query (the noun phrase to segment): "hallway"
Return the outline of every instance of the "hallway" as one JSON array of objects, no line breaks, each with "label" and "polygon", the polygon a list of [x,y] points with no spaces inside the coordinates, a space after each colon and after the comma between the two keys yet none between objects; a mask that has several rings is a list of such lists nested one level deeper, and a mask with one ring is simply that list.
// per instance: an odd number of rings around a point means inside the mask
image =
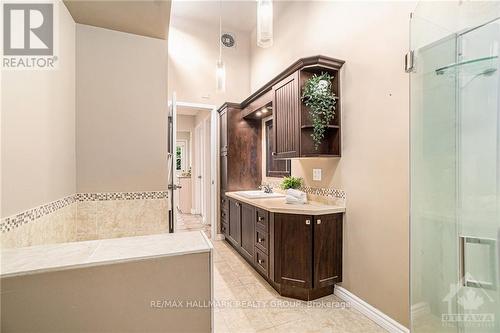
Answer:
[{"label": "hallway", "polygon": [[211,229],[210,231],[211,225],[209,224],[203,224],[201,215],[187,214],[182,213],[177,209],[177,226],[176,231],[179,232],[190,231],[194,231],[201,230],[206,234],[209,239],[211,239]]}]

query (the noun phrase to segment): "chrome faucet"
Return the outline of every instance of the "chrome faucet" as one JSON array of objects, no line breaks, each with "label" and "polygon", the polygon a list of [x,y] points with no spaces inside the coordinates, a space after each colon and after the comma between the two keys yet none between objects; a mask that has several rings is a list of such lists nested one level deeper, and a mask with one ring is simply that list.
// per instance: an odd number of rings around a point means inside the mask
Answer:
[{"label": "chrome faucet", "polygon": [[263,190],[264,193],[272,193],[272,186],[271,188],[270,184],[261,184],[263,185],[259,186],[259,189]]}]

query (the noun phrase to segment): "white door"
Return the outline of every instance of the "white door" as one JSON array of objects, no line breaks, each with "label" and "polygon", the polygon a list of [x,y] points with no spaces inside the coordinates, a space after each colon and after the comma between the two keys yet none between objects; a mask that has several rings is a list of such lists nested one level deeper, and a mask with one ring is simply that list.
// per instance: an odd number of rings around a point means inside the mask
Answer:
[{"label": "white door", "polygon": [[196,144],[195,151],[195,168],[194,172],[195,177],[194,182],[195,180],[195,208],[196,214],[200,214],[204,217],[205,216],[204,211],[203,196],[204,198],[203,183],[203,177],[204,163],[203,159],[204,141],[204,137],[203,124],[199,124],[199,125],[195,127],[195,140]]},{"label": "white door", "polygon": [[176,199],[178,187],[175,174],[176,174],[176,138],[177,120],[176,99],[176,95],[174,91],[170,104],[168,117],[167,136],[168,140],[167,145],[168,155],[168,181],[169,209],[168,215],[169,221],[169,232],[172,233],[176,231]]}]

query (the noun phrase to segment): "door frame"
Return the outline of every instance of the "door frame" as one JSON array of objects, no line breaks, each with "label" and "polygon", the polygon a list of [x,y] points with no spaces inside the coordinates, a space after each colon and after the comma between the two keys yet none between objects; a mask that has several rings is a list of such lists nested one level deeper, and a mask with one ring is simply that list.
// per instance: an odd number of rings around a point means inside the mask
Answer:
[{"label": "door frame", "polygon": [[194,128],[195,146],[196,148],[194,156],[194,184],[193,188],[194,200],[194,214],[200,214],[205,220],[205,212],[204,201],[205,191],[203,182],[204,180],[202,175],[204,171],[205,167],[205,162],[203,158],[202,142],[203,142],[204,131],[203,124],[201,123]]},{"label": "door frame", "polygon": [[218,231],[217,208],[219,193],[220,193],[219,182],[219,165],[218,161],[219,151],[219,145],[220,135],[219,137],[218,109],[215,105],[200,103],[177,101],[176,104],[177,107],[189,107],[203,109],[210,111],[210,143],[211,147],[210,154],[210,171],[211,175],[210,188],[210,212],[211,236],[211,240],[220,240],[224,238]]}]

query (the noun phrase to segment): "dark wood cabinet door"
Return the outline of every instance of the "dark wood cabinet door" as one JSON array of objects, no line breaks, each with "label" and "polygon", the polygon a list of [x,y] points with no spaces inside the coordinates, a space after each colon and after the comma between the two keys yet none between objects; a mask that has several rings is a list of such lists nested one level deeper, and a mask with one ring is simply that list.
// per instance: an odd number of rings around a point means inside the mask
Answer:
[{"label": "dark wood cabinet door", "polygon": [[228,188],[228,159],[227,154],[223,153],[220,157],[220,188],[221,194],[224,194]]},{"label": "dark wood cabinet door", "polygon": [[220,119],[220,152],[227,152],[228,140],[228,118],[227,109],[221,111],[219,115]]},{"label": "dark wood cabinet door", "polygon": [[299,78],[299,72],[298,71],[273,86],[273,110],[274,132],[274,141],[275,153],[277,158],[287,158],[298,157],[300,153],[300,100],[298,84]]},{"label": "dark wood cabinet door", "polygon": [[241,245],[241,205],[239,202],[229,199],[229,219],[227,236],[230,241],[235,245]]},{"label": "dark wood cabinet door", "polygon": [[275,154],[274,134],[273,127],[273,121],[272,119],[265,122],[265,129],[266,151],[266,177],[282,177],[291,175],[291,161],[289,160],[276,159]]},{"label": "dark wood cabinet door", "polygon": [[342,277],[342,214],[331,214],[333,215],[316,216],[313,221],[314,225],[314,252],[313,256],[314,274],[314,287],[317,288],[328,286],[341,281]]},{"label": "dark wood cabinet door", "polygon": [[255,230],[256,212],[254,207],[250,205],[245,204],[241,204],[241,251],[244,256],[252,262],[254,257],[255,239]]},{"label": "dark wood cabinet door", "polygon": [[312,217],[305,215],[283,214],[274,213],[274,218],[276,246],[276,252],[278,256],[276,264],[276,273],[275,278],[276,282],[286,285],[308,288],[312,288]]}]

